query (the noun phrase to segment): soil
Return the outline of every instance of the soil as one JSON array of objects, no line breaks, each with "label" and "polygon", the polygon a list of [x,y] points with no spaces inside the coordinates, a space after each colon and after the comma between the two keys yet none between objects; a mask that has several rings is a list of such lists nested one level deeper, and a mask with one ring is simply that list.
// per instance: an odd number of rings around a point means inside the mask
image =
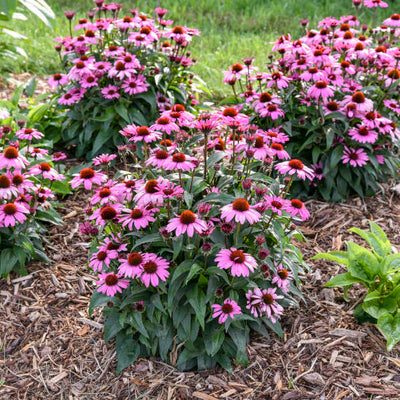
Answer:
[{"label": "soil", "polygon": [[94,288],[95,279],[87,267],[88,238],[79,232],[78,226],[85,220],[86,196],[79,191],[63,201],[64,207],[60,210],[66,225],[50,229],[46,249],[53,264],[34,262],[28,266],[29,275],[21,277],[11,275],[0,282],[0,399],[59,400],[111,399],[176,400],[196,399],[205,400],[247,399],[262,400],[300,400],[400,399],[400,345],[388,354],[382,335],[374,325],[358,324],[352,313],[364,294],[361,288],[357,287],[349,291],[349,302],[344,301],[340,290],[324,288],[324,284],[333,276],[344,271],[336,264],[321,260],[310,262],[309,258],[319,252],[344,249],[346,240],[358,241],[358,237],[347,230],[351,227],[367,228],[370,218],[383,228],[394,246],[400,251],[400,199],[387,188],[386,192],[368,199],[353,198],[342,204],[330,204],[312,200],[307,203],[312,218],[300,227],[307,240],[301,246],[311,270],[303,277],[302,290],[306,299],[299,309],[288,309],[282,321],[285,336],[283,340],[271,333],[270,339],[253,335],[248,351],[250,361],[247,367],[237,366],[231,375],[220,369],[198,372],[181,372],[155,358],[138,360],[118,376],[115,375],[116,359],[113,343],[104,343],[101,313],[97,311],[91,319],[88,314],[88,303]]}]

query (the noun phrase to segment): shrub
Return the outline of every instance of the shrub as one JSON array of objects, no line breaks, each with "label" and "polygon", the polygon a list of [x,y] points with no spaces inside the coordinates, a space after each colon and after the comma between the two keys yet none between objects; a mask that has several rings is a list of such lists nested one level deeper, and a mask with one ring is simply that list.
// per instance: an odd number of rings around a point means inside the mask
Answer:
[{"label": "shrub", "polygon": [[55,18],[54,13],[44,0],[11,0],[9,1],[2,1],[0,5],[0,55],[3,57],[15,58],[19,55],[26,57],[26,54],[24,50],[18,46],[11,44],[9,39],[26,40],[29,38],[14,30],[9,29],[9,24],[13,19],[28,20],[24,12],[28,11],[36,16],[46,24],[51,27],[50,20]]},{"label": "shrub", "polygon": [[50,262],[43,250],[44,234],[49,223],[58,225],[62,225],[62,220],[55,208],[55,193],[69,193],[68,183],[62,182],[64,176],[54,168],[54,163],[66,157],[61,153],[50,156],[51,142],[43,141],[44,136],[33,124],[30,119],[24,120],[23,118],[33,114],[28,109],[24,110],[18,106],[18,99],[23,87],[15,92],[11,102],[5,101],[0,101],[0,136],[1,140],[0,149],[0,275],[5,276],[12,270],[22,274],[26,273],[25,264],[34,259]]},{"label": "shrub", "polygon": [[338,19],[329,17],[319,22],[318,29],[306,29],[306,36],[294,40],[290,35],[281,36],[274,46],[267,72],[260,72],[252,66],[252,58],[244,60],[243,64],[235,64],[225,73],[224,82],[232,86],[236,101],[243,103],[243,112],[251,116],[253,122],[263,129],[271,129],[280,124],[291,139],[287,151],[294,157],[300,158],[311,164],[315,174],[313,182],[298,182],[293,189],[298,196],[320,195],[327,201],[342,201],[354,192],[361,196],[374,194],[388,177],[397,176],[398,157],[397,152],[399,133],[397,126],[400,112],[399,93],[400,70],[398,66],[400,58],[398,46],[400,31],[398,24],[398,14],[393,14],[391,18],[386,19],[381,26],[370,31],[353,16],[345,16]]},{"label": "shrub", "polygon": [[[67,73],[56,73],[49,81],[50,85],[58,88],[60,95],[58,102],[63,109],[67,110],[63,128],[62,140],[67,145],[75,146],[76,156],[90,159],[102,152],[107,152],[116,148],[121,142],[118,131],[128,124],[151,125],[163,110],[169,109],[176,102],[188,106],[197,102],[192,92],[194,75],[188,69],[196,60],[191,58],[188,49],[193,37],[200,35],[199,31],[183,26],[167,27],[174,22],[164,19],[166,10],[159,8],[155,10],[156,20],[139,13],[137,9],[130,9],[130,16],[120,16],[120,5],[112,4],[102,5],[88,13],[89,19],[80,19],[75,27],[79,36],[72,37],[72,28],[69,36],[59,39],[56,47]],[[75,13],[66,12],[70,25]],[[95,14],[99,19],[94,20]]]},{"label": "shrub", "polygon": [[325,259],[337,262],[345,266],[348,271],[332,278],[325,286],[330,287],[344,287],[344,298],[348,301],[348,290],[356,283],[362,284],[368,291],[362,303],[357,306],[353,314],[361,322],[367,321],[376,323],[387,340],[387,348],[389,352],[400,339],[400,311],[399,307],[400,297],[400,254],[396,252],[380,227],[370,220],[370,231],[353,228],[349,230],[359,235],[369,244],[371,250],[365,248],[352,242],[346,242],[347,251],[336,251],[328,253],[321,253],[315,256],[314,259]]},{"label": "shrub", "polygon": [[[232,107],[213,114],[202,114],[196,119],[179,104],[164,112],[158,122],[150,127],[128,126],[121,132],[135,148],[124,154],[126,168],[112,176],[98,169],[84,168],[72,181],[72,188],[83,186],[93,192],[89,214],[94,227],[85,222],[81,231],[95,235],[88,266],[98,273],[98,288],[91,301],[90,311],[97,306],[104,306],[106,341],[115,337],[119,372],[140,356],[157,355],[183,370],[211,368],[218,364],[227,369],[231,368],[231,357],[238,363],[247,363],[246,348],[250,332],[255,331],[268,336],[266,326],[282,336],[279,320],[286,306],[297,305],[296,296],[302,296],[296,285],[305,265],[300,252],[291,241],[295,238],[301,240],[302,236],[293,223],[310,217],[301,200],[285,198],[296,175],[303,179],[313,175],[299,160],[279,163],[275,166],[286,177],[285,184],[269,176],[275,165],[254,158],[259,152],[275,154],[277,144],[288,139],[283,133],[272,137],[248,124],[248,118]],[[111,156],[103,155],[96,159],[96,165],[108,166]]]}]

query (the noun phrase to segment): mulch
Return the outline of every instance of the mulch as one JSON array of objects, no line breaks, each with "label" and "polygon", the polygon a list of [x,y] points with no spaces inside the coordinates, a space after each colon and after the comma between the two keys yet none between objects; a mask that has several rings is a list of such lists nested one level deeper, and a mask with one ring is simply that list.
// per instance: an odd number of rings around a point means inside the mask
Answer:
[{"label": "mulch", "polygon": [[[344,272],[340,266],[323,260],[309,261],[310,270],[303,278],[302,290],[306,300],[299,309],[289,308],[282,320],[285,336],[283,340],[271,333],[270,339],[254,335],[248,348],[249,365],[235,367],[233,373],[229,374],[219,368],[211,371],[181,372],[155,358],[138,360],[118,376],[115,375],[116,359],[113,343],[106,344],[102,337],[103,330],[101,313],[97,310],[91,319],[88,314],[88,303],[94,288],[95,279],[87,267],[88,239],[77,228],[84,221],[87,198],[81,191],[63,200],[64,208],[59,210],[65,222],[63,227],[51,228],[48,235],[47,253],[52,261],[51,265],[33,261],[28,267],[29,275],[21,277],[12,275],[0,281],[0,399],[59,400],[89,399],[202,400],[252,399],[257,400],[300,400],[400,399],[400,345],[388,354],[382,336],[375,326],[367,324],[359,325],[352,315],[354,308],[362,300],[363,290],[357,287],[349,291],[350,301],[344,302],[340,289],[324,289],[324,284],[335,274]],[[358,241],[358,237],[347,230],[351,227],[367,228],[369,219],[374,220],[384,229],[393,245],[400,249],[400,199],[387,188],[386,193],[368,199],[353,198],[342,204],[330,204],[313,200],[307,202],[312,218],[300,228],[308,240],[300,246],[307,260],[318,252],[345,249],[345,240]]]}]

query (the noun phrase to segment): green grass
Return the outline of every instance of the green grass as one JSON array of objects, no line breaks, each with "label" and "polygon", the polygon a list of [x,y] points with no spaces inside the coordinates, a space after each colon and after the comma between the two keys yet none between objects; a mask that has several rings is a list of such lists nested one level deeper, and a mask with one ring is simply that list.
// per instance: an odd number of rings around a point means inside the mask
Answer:
[{"label": "green grass", "polygon": [[[304,32],[299,22],[301,18],[309,18],[312,27],[321,19],[327,16],[339,16],[353,13],[350,0],[183,0],[162,0],[161,5],[169,10],[168,17],[180,25],[185,25],[201,30],[202,34],[201,38],[195,38],[191,49],[192,55],[199,60],[194,69],[213,91],[214,95],[218,96],[230,89],[222,83],[222,71],[227,69],[230,65],[248,56],[256,56],[256,65],[263,67],[271,48],[271,43],[280,35],[290,32],[294,38]],[[94,4],[91,0],[47,0],[57,15],[54,25],[54,31],[48,28],[35,19],[30,19],[29,23],[23,22],[16,22],[13,27],[31,39],[22,45],[29,56],[28,60],[8,61],[2,60],[1,69],[15,72],[26,71],[41,75],[53,73],[59,69],[58,59],[53,48],[53,38],[67,34],[67,22],[63,13],[65,9],[78,11],[76,16],[83,17],[87,9]],[[142,12],[151,13],[158,0],[137,0],[133,2],[126,2],[125,11],[129,6],[138,8]],[[393,5],[387,9],[378,9],[378,22],[396,11],[393,6],[397,0],[386,0]],[[361,22],[368,23],[372,18],[372,12],[366,10],[361,13]]]}]

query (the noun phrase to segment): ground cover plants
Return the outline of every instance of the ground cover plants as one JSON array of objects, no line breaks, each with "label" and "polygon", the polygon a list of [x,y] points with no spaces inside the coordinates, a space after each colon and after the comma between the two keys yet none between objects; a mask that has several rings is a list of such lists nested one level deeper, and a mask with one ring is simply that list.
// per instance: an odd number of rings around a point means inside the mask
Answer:
[{"label": "ground cover plants", "polygon": [[1,139],[0,150],[0,275],[5,276],[12,270],[20,274],[26,274],[25,265],[32,260],[39,260],[50,262],[43,248],[48,224],[62,225],[62,220],[55,208],[57,193],[69,194],[69,186],[66,182],[58,164],[67,156],[60,152],[51,154],[52,150],[52,142],[46,140],[43,133],[36,129],[34,123],[39,114],[41,105],[28,109],[21,108],[18,104],[24,86],[15,91],[12,101],[0,101],[0,135]]},{"label": "ground cover plants", "polygon": [[338,19],[329,17],[319,21],[317,29],[309,28],[305,20],[305,35],[297,39],[287,35],[281,36],[275,44],[266,73],[253,67],[253,58],[244,59],[242,63],[233,64],[224,74],[224,82],[232,87],[235,101],[243,104],[243,112],[253,117],[251,121],[263,129],[270,129],[280,125],[291,138],[287,150],[292,157],[298,157],[311,164],[315,174],[312,182],[299,183],[294,189],[298,196],[309,196],[315,193],[330,201],[342,201],[355,192],[361,196],[374,194],[389,177],[397,176],[398,156],[400,97],[399,87],[400,77],[399,63],[400,55],[398,47],[400,32],[399,14],[393,14],[372,31],[353,16],[344,16]]},{"label": "ground cover plants", "polygon": [[400,340],[400,313],[399,309],[400,291],[400,254],[393,251],[393,247],[383,231],[378,225],[370,220],[370,231],[353,228],[349,230],[359,235],[368,243],[372,251],[352,242],[347,242],[347,251],[336,251],[328,253],[321,253],[315,256],[314,259],[325,259],[337,262],[344,265],[348,272],[333,277],[325,286],[330,287],[344,287],[344,297],[348,300],[347,292],[355,283],[360,283],[367,289],[367,293],[362,303],[355,308],[354,315],[361,323],[366,321],[376,323],[387,340],[387,348],[390,352]]},{"label": "ground cover plants", "polygon": [[168,110],[176,101],[188,107],[198,103],[193,92],[195,76],[188,69],[196,61],[190,56],[189,47],[193,38],[200,35],[199,31],[185,26],[173,25],[173,21],[166,19],[167,10],[158,7],[154,12],[157,18],[149,18],[136,9],[131,9],[128,15],[121,15],[122,5],[107,5],[97,0],[97,7],[89,10],[88,18],[77,19],[74,12],[66,11],[66,17],[70,20],[69,35],[63,38],[58,38],[56,47],[66,71],[54,75],[49,81],[50,86],[58,89],[60,96],[58,103],[66,112],[62,128],[62,141],[67,146],[74,144],[76,156],[90,159],[100,153],[115,149],[122,141],[117,132],[127,124],[152,125],[162,112]]},{"label": "ground cover plants", "polygon": [[[298,179],[312,179],[314,173],[299,160],[282,161],[288,156],[280,147],[289,138],[280,132],[266,132],[248,124],[248,117],[231,107],[212,114],[201,114],[196,118],[181,105],[176,105],[169,111],[165,111],[157,123],[150,127],[130,125],[120,132],[135,149],[124,154],[125,169],[114,174],[107,174],[99,169],[85,168],[71,181],[73,188],[82,186],[93,193],[88,214],[94,225],[86,224],[81,228],[95,237],[88,266],[98,275],[98,288],[91,301],[91,307],[104,306],[106,340],[116,337],[119,372],[139,356],[157,355],[181,369],[208,369],[218,364],[230,370],[232,357],[236,363],[247,363],[246,349],[250,331],[254,330],[268,336],[264,323],[277,333],[282,334],[279,320],[287,306],[296,304],[301,294],[296,285],[305,267],[300,251],[292,244],[292,238],[303,238],[293,223],[307,219],[310,215],[303,203],[298,199],[287,200],[292,182]],[[279,162],[275,163],[262,161],[267,154],[276,154]],[[112,157],[104,154],[100,166],[107,167]]]}]

